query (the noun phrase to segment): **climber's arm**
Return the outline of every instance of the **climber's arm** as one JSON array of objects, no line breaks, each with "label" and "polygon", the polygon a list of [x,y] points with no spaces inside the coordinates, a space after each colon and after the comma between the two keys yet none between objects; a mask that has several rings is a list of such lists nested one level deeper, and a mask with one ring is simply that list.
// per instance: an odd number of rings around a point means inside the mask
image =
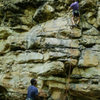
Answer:
[{"label": "climber's arm", "polygon": [[69,7],[68,10],[68,12],[73,8]]}]

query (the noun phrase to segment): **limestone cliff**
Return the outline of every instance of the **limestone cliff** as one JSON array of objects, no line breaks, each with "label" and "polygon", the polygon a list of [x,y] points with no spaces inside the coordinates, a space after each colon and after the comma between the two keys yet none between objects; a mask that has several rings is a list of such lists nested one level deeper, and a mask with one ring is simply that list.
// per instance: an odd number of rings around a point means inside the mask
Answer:
[{"label": "limestone cliff", "polygon": [[41,96],[41,100],[100,100],[100,39],[100,0],[79,0],[80,8],[80,23],[78,27],[71,28],[72,23],[71,19],[72,13],[67,11],[68,8],[71,3],[71,0],[0,0],[0,80],[0,100],[25,100],[26,95],[27,91],[27,88],[30,84],[30,79],[34,77],[38,80],[38,87],[39,91],[42,91],[44,95]]}]

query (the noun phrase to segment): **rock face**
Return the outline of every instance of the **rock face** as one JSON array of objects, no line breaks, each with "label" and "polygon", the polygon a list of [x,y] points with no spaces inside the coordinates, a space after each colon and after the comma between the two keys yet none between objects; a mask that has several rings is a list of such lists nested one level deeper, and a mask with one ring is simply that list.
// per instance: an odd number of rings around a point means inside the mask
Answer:
[{"label": "rock face", "polygon": [[13,100],[14,97],[17,100],[25,100],[27,92],[27,88],[30,84],[30,78],[36,78],[38,82],[38,87],[39,91],[42,91],[41,100],[96,100],[100,100],[100,4],[99,0],[79,0],[81,16],[81,20],[79,26],[71,28],[72,22],[71,18],[72,16],[71,12],[66,12],[69,5],[72,3],[71,0],[12,0],[6,0],[4,1],[0,0],[0,80],[1,78],[0,85],[0,100]]}]

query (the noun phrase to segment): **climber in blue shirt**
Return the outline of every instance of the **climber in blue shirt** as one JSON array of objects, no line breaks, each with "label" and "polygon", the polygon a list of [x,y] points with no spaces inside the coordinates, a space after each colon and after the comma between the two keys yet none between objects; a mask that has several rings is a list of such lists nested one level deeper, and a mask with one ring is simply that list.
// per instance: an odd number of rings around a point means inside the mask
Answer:
[{"label": "climber in blue shirt", "polygon": [[[79,5],[79,4],[77,0],[72,0],[73,2],[70,6],[68,10],[69,11],[71,9],[73,9],[73,13],[72,22],[74,26],[76,24],[74,23],[79,24],[80,20]],[[75,19],[77,19],[77,22],[75,22]]]},{"label": "climber in blue shirt", "polygon": [[26,100],[39,100],[38,93],[38,89],[36,88],[37,82],[35,79],[31,79],[31,82],[30,80],[31,85],[28,87],[27,98]]}]

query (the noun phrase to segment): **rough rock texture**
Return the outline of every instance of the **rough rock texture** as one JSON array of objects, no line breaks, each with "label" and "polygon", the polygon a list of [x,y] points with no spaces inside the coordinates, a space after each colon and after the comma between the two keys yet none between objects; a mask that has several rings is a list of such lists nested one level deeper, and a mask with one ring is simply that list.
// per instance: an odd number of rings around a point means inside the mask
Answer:
[{"label": "rough rock texture", "polygon": [[80,6],[81,20],[79,26],[71,28],[72,23],[71,19],[72,15],[72,12],[67,12],[67,9],[71,3],[71,0],[3,0],[5,1],[0,0],[0,80],[0,100],[14,100],[25,100],[26,94],[27,92],[27,88],[30,84],[30,79],[35,77],[38,81],[38,87],[39,91],[42,91],[41,100],[100,100],[100,4],[99,0],[79,0]]}]

